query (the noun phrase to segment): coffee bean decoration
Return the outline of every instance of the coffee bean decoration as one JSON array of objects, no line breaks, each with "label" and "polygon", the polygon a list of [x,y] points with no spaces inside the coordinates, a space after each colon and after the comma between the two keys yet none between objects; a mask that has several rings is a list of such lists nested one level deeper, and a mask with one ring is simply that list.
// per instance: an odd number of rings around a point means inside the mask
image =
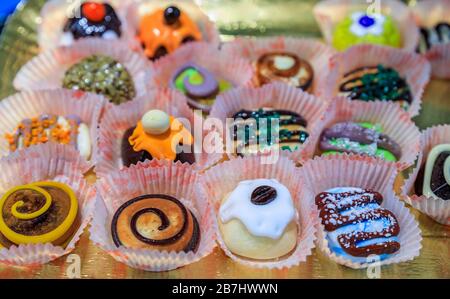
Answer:
[{"label": "coffee bean decoration", "polygon": [[252,192],[251,197],[251,202],[256,205],[264,205],[268,204],[273,201],[277,197],[277,193],[275,189],[270,186],[264,185],[257,188]]}]

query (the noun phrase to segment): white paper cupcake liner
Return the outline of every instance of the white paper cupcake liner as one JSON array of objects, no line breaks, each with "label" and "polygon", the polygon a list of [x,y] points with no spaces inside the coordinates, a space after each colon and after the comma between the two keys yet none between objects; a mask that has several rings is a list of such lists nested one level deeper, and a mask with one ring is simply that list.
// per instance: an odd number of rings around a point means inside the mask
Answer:
[{"label": "white paper cupcake liner", "polygon": [[[210,118],[217,118],[223,123],[223,130],[222,135],[226,145],[227,140],[226,133],[226,119],[231,118],[234,114],[242,109],[257,109],[265,107],[288,110],[298,113],[306,120],[308,124],[307,128],[310,135],[305,143],[296,151],[291,152],[287,150],[283,151],[280,150],[280,154],[285,155],[295,161],[301,161],[312,157],[317,143],[321,133],[321,128],[320,123],[324,113],[328,106],[328,103],[297,88],[280,83],[271,83],[258,88],[241,88],[232,90],[223,94],[218,97],[211,111]],[[234,153],[226,151],[229,157],[234,156]]]},{"label": "white paper cupcake liner", "polygon": [[419,38],[419,29],[413,21],[412,13],[407,5],[398,0],[369,1],[363,0],[324,0],[315,5],[313,12],[325,39],[328,44],[332,44],[332,40],[336,25],[352,12],[359,11],[366,11],[368,10],[378,12],[380,9],[382,14],[389,15],[395,21],[399,28],[402,40],[402,49],[407,51],[414,52]]},{"label": "white paper cupcake liner", "polygon": [[[402,152],[400,160],[393,164],[401,171],[413,165],[420,151],[420,131],[411,119],[408,113],[403,110],[397,105],[393,103],[386,103],[378,101],[372,102],[354,101],[341,97],[336,97],[329,108],[321,122],[319,122],[320,127],[320,132],[336,123],[349,121],[358,122],[368,122],[374,124],[379,124],[383,127],[383,132],[400,145]],[[379,160],[379,158],[371,157],[367,159]]]},{"label": "white paper cupcake liner", "polygon": [[[314,71],[313,83],[311,89],[311,94],[315,94],[319,91],[317,89],[324,84],[319,82],[324,81],[329,71],[329,66],[328,62],[332,55],[335,54],[335,50],[328,46],[318,40],[305,38],[297,38],[280,36],[278,37],[252,38],[243,38],[239,37],[231,42],[223,44],[222,51],[232,54],[237,55],[249,60],[254,67],[257,60],[264,54],[276,51],[287,52],[293,53],[310,63]],[[258,82],[256,73],[254,77],[254,85],[257,86]]]},{"label": "white paper cupcake liner", "polygon": [[409,86],[413,98],[408,111],[411,117],[417,116],[421,108],[421,103],[424,90],[430,79],[431,66],[425,58],[419,55],[388,47],[369,45],[359,45],[350,48],[346,51],[333,56],[330,61],[330,72],[326,79],[326,83],[320,90],[319,95],[325,99],[329,99],[338,94],[339,84],[345,74],[358,68],[362,67],[382,65],[392,68],[398,72],[401,77],[405,78]]},{"label": "white paper cupcake liner", "polygon": [[202,41],[207,43],[216,48],[218,48],[220,43],[220,35],[218,30],[215,25],[203,11],[198,6],[193,0],[174,0],[170,1],[152,0],[136,0],[130,2],[125,11],[125,17],[128,23],[127,31],[127,36],[130,36],[130,47],[134,50],[144,55],[144,53],[140,42],[136,38],[136,34],[138,31],[140,21],[142,17],[158,9],[164,8],[170,5],[174,5],[186,12],[191,19],[196,23],[202,35]]},{"label": "white paper cupcake liner", "polygon": [[[113,172],[100,180],[96,184],[100,197],[97,202],[90,231],[90,239],[115,259],[131,267],[147,271],[166,271],[178,268],[198,261],[211,253],[215,247],[216,232],[212,209],[203,187],[199,182],[199,175],[192,167],[186,164],[152,160],[144,167],[140,165]],[[182,253],[163,251],[126,248],[122,246],[118,248],[114,245],[111,235],[111,220],[116,210],[124,203],[132,198],[145,194],[165,194],[173,196],[182,201],[193,213],[198,221],[201,233],[199,246],[196,252]]]},{"label": "white paper cupcake liner", "polygon": [[[195,153],[196,162],[193,166],[198,170],[206,168],[212,165],[222,159],[223,153],[219,152],[210,154],[203,150],[201,141],[196,141],[196,137],[198,133],[195,129],[195,124],[201,122],[201,116],[195,116],[191,109],[187,105],[186,99],[181,93],[168,89],[155,89],[149,91],[147,95],[133,101],[116,106],[111,104],[107,105],[103,116],[100,123],[98,135],[98,161],[96,169],[97,175],[101,177],[106,175],[110,172],[124,167],[121,155],[121,147],[122,137],[126,130],[136,125],[137,123],[148,110],[157,109],[161,110],[180,119],[184,119],[190,124],[197,150]],[[202,138],[206,137],[209,131],[201,130]]]},{"label": "white paper cupcake liner", "polygon": [[[433,27],[440,22],[446,21],[444,22],[450,23],[450,14],[448,13],[450,10],[450,1],[446,0],[425,0],[421,1],[418,1],[413,8],[413,13],[417,24],[422,27]],[[432,68],[432,76],[436,78],[449,79],[450,77],[450,43],[432,46],[431,49],[424,56],[430,61]]]},{"label": "white paper cupcake liner", "polygon": [[423,132],[421,138],[421,151],[416,165],[409,177],[406,179],[401,191],[403,200],[412,206],[416,209],[429,216],[439,223],[446,225],[450,225],[450,200],[443,200],[435,197],[419,196],[415,194],[409,195],[409,194],[414,193],[414,187],[419,171],[425,164],[429,153],[433,147],[442,144],[450,144],[450,125],[442,125],[429,128]]},{"label": "white paper cupcake liner", "polygon": [[[316,195],[331,188],[338,187],[359,187],[365,189],[371,189],[382,194],[384,199],[381,206],[389,210],[394,213],[399,223],[400,228],[400,232],[398,236],[401,246],[399,251],[386,259],[379,262],[379,265],[385,265],[398,263],[412,260],[419,255],[421,247],[421,232],[416,221],[411,213],[397,197],[394,191],[394,181],[398,173],[396,169],[392,164],[377,160],[368,159],[367,157],[342,155],[343,156],[335,156],[321,157],[308,161],[301,170],[302,178],[305,182],[305,196],[310,202],[314,203]],[[346,258],[337,255],[330,250],[326,236],[326,231],[319,218],[318,221],[318,227],[317,244],[323,253],[336,263],[355,269],[367,268],[371,264],[365,263],[355,263]]]},{"label": "white paper cupcake liner", "polygon": [[31,91],[18,93],[0,101],[0,155],[3,156],[10,154],[8,141],[3,137],[8,133],[12,133],[22,120],[37,117],[42,114],[52,114],[60,116],[76,115],[90,128],[91,152],[90,162],[94,165],[97,159],[95,154],[97,151],[97,136],[98,124],[102,108],[106,102],[104,98],[93,94],[80,94],[75,91],[65,90],[61,90],[39,91]]},{"label": "white paper cupcake liner", "polygon": [[[37,31],[38,33],[38,43],[41,49],[44,51],[52,49],[62,45],[61,42],[64,27],[68,19],[76,13],[81,4],[87,0],[51,0],[46,2],[40,13],[40,20]],[[106,2],[113,7],[121,22],[121,37],[117,39],[126,44],[130,44],[130,38],[127,34],[128,32],[126,19],[123,13],[126,9],[127,5],[133,0],[95,0],[92,2]]]},{"label": "white paper cupcake liner", "polygon": [[240,181],[265,178],[270,179],[276,179],[282,184],[286,186],[290,192],[299,216],[297,220],[298,229],[297,245],[295,249],[289,256],[276,260],[260,261],[243,258],[232,253],[226,246],[218,229],[217,236],[219,245],[226,255],[238,263],[243,265],[257,268],[280,269],[296,266],[305,261],[314,248],[315,232],[317,217],[315,209],[310,202],[305,200],[303,189],[304,184],[294,163],[285,157],[281,157],[274,163],[267,163],[264,157],[254,156],[245,158],[234,158],[208,170],[202,175],[202,179],[205,185],[209,200],[212,202],[215,213],[214,219],[217,228],[217,217],[222,199],[229,193],[236,188]]},{"label": "white paper cupcake liner", "polygon": [[10,265],[23,266],[30,266],[44,264],[69,253],[73,250],[81,235],[89,223],[91,219],[96,196],[96,190],[86,182],[83,177],[83,173],[86,169],[86,162],[79,157],[75,149],[54,144],[46,144],[42,145],[38,145],[28,150],[18,151],[9,157],[0,159],[0,166],[2,170],[0,174],[0,192],[3,194],[13,187],[39,181],[55,181],[67,184],[72,188],[76,195],[79,202],[81,217],[81,224],[66,247],[56,246],[49,243],[41,244],[29,244],[16,246],[12,246],[8,249],[4,248],[0,249],[0,262]]},{"label": "white paper cupcake liner", "polygon": [[173,54],[165,56],[154,63],[155,72],[150,77],[149,88],[164,87],[170,87],[172,78],[176,71],[188,62],[194,63],[205,68],[218,78],[230,82],[234,88],[246,86],[252,86],[253,69],[250,63],[239,55],[234,55],[225,53],[219,50],[215,46],[202,42],[191,43],[176,50]]},{"label": "white paper cupcake liner", "polygon": [[94,55],[105,55],[110,57],[121,63],[127,69],[134,81],[136,93],[136,98],[146,93],[146,79],[152,71],[152,65],[149,61],[137,54],[129,50],[128,47],[119,41],[107,41],[97,38],[90,38],[78,41],[69,47],[60,47],[46,51],[33,58],[20,69],[13,82],[14,87],[18,90],[36,90],[57,89],[61,88],[64,76],[67,70],[72,66],[84,58]]}]

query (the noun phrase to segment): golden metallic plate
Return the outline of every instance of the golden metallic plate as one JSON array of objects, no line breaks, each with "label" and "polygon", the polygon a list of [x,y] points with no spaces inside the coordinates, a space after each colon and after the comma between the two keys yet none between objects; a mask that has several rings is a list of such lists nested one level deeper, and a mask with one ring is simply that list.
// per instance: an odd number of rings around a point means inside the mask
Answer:
[{"label": "golden metallic plate", "polygon": [[[72,255],[62,257],[48,264],[34,267],[17,267],[0,265],[0,278],[50,278],[71,277],[77,272],[75,267],[79,258],[81,269],[81,277],[86,278],[367,278],[367,270],[352,270],[331,262],[316,249],[306,262],[297,267],[280,270],[262,270],[245,267],[235,263],[225,256],[221,249],[216,249],[211,255],[196,263],[173,271],[158,273],[146,272],[130,268],[116,261],[90,242],[86,230]],[[302,36],[319,36],[319,31],[314,21],[311,11],[315,1],[311,0],[301,1],[296,0],[208,1],[197,0],[212,19],[216,20],[224,39],[237,35],[269,35],[282,34]],[[36,27],[39,20],[39,11],[45,0],[29,0],[27,4],[19,9],[9,21],[0,38],[0,99],[15,92],[11,83],[18,69],[40,51],[36,43]],[[421,255],[413,261],[382,267],[380,272],[381,278],[450,278],[450,227],[437,224],[425,215],[412,210],[420,224],[423,236]],[[450,81],[433,80],[427,88],[421,114],[415,120],[419,127],[424,128],[437,124],[450,123]]]}]

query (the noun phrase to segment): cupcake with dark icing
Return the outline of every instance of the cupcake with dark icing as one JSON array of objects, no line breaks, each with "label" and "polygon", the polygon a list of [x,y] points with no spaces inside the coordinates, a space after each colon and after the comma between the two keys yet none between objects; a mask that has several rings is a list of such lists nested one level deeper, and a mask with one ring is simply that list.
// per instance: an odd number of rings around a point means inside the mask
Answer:
[{"label": "cupcake with dark icing", "polygon": [[433,147],[426,158],[426,162],[419,172],[415,186],[416,195],[423,195],[429,198],[438,198],[444,200],[450,200],[450,144],[440,144]]},{"label": "cupcake with dark icing", "polygon": [[149,59],[154,60],[172,52],[182,45],[189,42],[202,40],[202,34],[198,26],[190,17],[187,13],[176,6],[170,6],[164,9],[157,9],[150,13],[145,15],[141,18],[137,35],[137,39],[141,44],[145,54]]},{"label": "cupcake with dark icing", "polygon": [[345,74],[344,75],[339,84],[339,94],[347,97],[353,100],[374,101],[378,100],[383,101],[392,101],[397,103],[406,110],[409,108],[412,102],[413,98],[410,88],[405,78],[402,77],[397,71],[392,68],[381,65],[375,66],[368,66],[357,68]]},{"label": "cupcake with dark icing", "polygon": [[122,32],[121,28],[122,24],[113,7],[109,3],[95,2],[86,2],[81,4],[81,5],[74,15],[74,16],[68,19],[63,29],[64,33],[61,39],[61,45],[70,45],[75,40],[88,37],[98,37],[109,40],[118,39],[121,37]]},{"label": "cupcake with dark icing", "polygon": [[0,242],[2,246],[9,247],[13,245],[27,244],[50,243],[57,246],[65,246],[74,233],[78,229],[80,222],[80,216],[78,208],[78,201],[74,192],[70,187],[64,184],[56,182],[37,182],[29,184],[15,187],[6,192],[0,200]]},{"label": "cupcake with dark icing", "polygon": [[186,95],[188,99],[188,104],[194,109],[200,109],[205,113],[209,113],[217,95],[232,88],[232,84],[224,79],[218,77],[207,69],[197,64],[189,62],[183,65],[176,70],[175,71],[170,82],[170,86]]},{"label": "cupcake with dark icing", "polygon": [[359,188],[349,187],[337,187],[325,191],[319,194],[315,197],[315,203],[319,211],[319,216],[325,231],[325,237],[328,242],[329,249],[335,254],[356,263],[363,263],[367,262],[370,255],[377,255],[380,260],[384,260],[399,252],[401,246],[399,238],[400,230],[400,226],[395,214],[388,209],[381,207],[383,200],[383,196],[376,191]]},{"label": "cupcake with dark icing", "polygon": [[231,129],[231,135],[233,139],[233,153],[240,155],[255,153],[277,146],[282,150],[286,150],[293,151],[298,150],[301,145],[306,142],[309,135],[307,128],[308,123],[301,115],[295,112],[281,109],[265,108],[250,110],[240,110],[233,115],[233,121]]},{"label": "cupcake with dark icing", "polygon": [[363,123],[358,123],[348,121],[350,122],[345,122],[337,123],[326,129],[322,133],[319,147],[323,155],[327,155],[339,153],[350,153],[378,157],[388,161],[395,162],[400,160],[402,156],[402,151],[401,147],[398,143],[383,132],[383,128],[379,124]]},{"label": "cupcake with dark icing", "polygon": [[192,212],[180,201],[172,196],[160,194],[147,194],[132,199],[126,202],[118,208],[113,217],[111,225],[111,232],[114,243],[117,247],[122,246],[129,248],[140,249],[145,249],[165,251],[185,252],[196,251],[200,241],[200,231],[198,221]]},{"label": "cupcake with dark icing", "polygon": [[192,164],[196,161],[192,150],[193,142],[193,137],[180,121],[161,110],[149,110],[135,126],[126,130],[122,138],[121,149],[121,153],[123,165],[127,167],[134,164],[147,160],[156,159],[169,159],[167,160],[186,162]]}]

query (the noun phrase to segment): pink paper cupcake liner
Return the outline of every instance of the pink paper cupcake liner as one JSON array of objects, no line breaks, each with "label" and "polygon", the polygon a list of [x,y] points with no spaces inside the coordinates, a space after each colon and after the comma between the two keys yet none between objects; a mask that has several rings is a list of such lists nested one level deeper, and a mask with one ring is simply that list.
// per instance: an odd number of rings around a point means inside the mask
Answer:
[{"label": "pink paper cupcake liner", "polygon": [[[79,7],[85,0],[74,1],[66,0],[51,0],[46,2],[41,10],[40,15],[41,21],[38,26],[37,33],[38,31],[38,44],[42,50],[46,51],[62,45],[61,42],[64,27],[68,19],[76,13]],[[121,36],[118,40],[126,44],[130,43],[130,38],[126,33],[128,32],[127,27],[127,20],[122,12],[124,11],[131,0],[108,0],[107,3],[113,7],[121,22]],[[94,0],[94,2],[106,2],[102,0]]]},{"label": "pink paper cupcake liner", "polygon": [[[280,83],[271,83],[258,88],[241,88],[232,90],[223,94],[218,97],[211,111],[210,118],[217,118],[223,123],[223,139],[227,143],[226,128],[226,119],[231,118],[234,114],[242,109],[258,109],[264,107],[268,107],[288,110],[299,113],[308,123],[307,127],[310,135],[305,143],[296,151],[282,151],[281,153],[296,161],[302,160],[310,158],[314,155],[315,145],[317,143],[321,133],[321,126],[319,124],[328,105],[326,102],[297,88]],[[229,157],[234,156],[234,153],[226,151]]]},{"label": "pink paper cupcake liner", "polygon": [[[178,268],[196,262],[210,254],[215,247],[216,232],[212,209],[207,199],[207,195],[199,181],[199,175],[192,167],[186,164],[152,160],[146,167],[134,166],[123,170],[112,172],[97,182],[97,187],[100,197],[96,204],[94,215],[90,230],[90,239],[97,245],[118,261],[126,264],[131,267],[148,271],[166,271]],[[116,210],[125,202],[135,197],[144,194],[165,194],[173,196],[182,201],[195,215],[200,225],[201,234],[199,247],[196,252],[182,253],[163,251],[126,248],[122,246],[118,248],[114,245],[111,235],[111,220]]]},{"label": "pink paper cupcake liner", "polygon": [[86,182],[82,175],[86,168],[86,162],[79,157],[75,149],[54,144],[45,144],[43,145],[38,145],[28,150],[18,151],[9,157],[0,159],[0,166],[2,170],[0,174],[0,192],[4,193],[8,190],[13,187],[38,181],[55,181],[67,184],[74,190],[79,202],[81,217],[81,224],[66,247],[56,246],[49,243],[41,244],[24,244],[17,246],[13,246],[8,249],[4,248],[0,249],[0,262],[10,265],[23,266],[30,266],[44,264],[69,253],[73,250],[81,235],[89,223],[91,219],[96,196],[96,190]]},{"label": "pink paper cupcake liner", "polygon": [[[223,45],[221,50],[227,53],[238,55],[249,60],[254,67],[258,59],[264,54],[276,51],[283,51],[297,54],[301,58],[310,63],[314,71],[314,76],[311,93],[316,95],[318,87],[325,84],[320,81],[324,81],[329,71],[329,66],[328,62],[331,56],[335,54],[335,50],[319,41],[319,40],[304,38],[296,38],[280,36],[281,37],[249,38],[243,38],[239,37],[232,41]],[[255,73],[253,85],[258,86],[258,81]]]},{"label": "pink paper cupcake liner", "polygon": [[22,120],[37,117],[42,114],[52,114],[60,116],[76,115],[90,128],[91,148],[91,154],[90,161],[93,165],[97,160],[96,154],[97,142],[97,129],[101,111],[103,106],[106,102],[104,98],[96,95],[87,93],[81,94],[75,91],[65,90],[60,90],[38,91],[31,91],[18,93],[5,99],[0,102],[0,155],[2,156],[10,154],[9,145],[7,139],[3,137],[8,133],[12,133]]},{"label": "pink paper cupcake liner", "polygon": [[419,30],[413,21],[412,13],[407,5],[398,0],[385,0],[377,2],[369,2],[365,0],[324,0],[315,5],[313,12],[317,22],[327,43],[332,44],[333,35],[336,25],[352,12],[357,11],[366,11],[371,8],[377,10],[377,8],[381,9],[381,13],[391,16],[399,27],[402,39],[402,49],[411,52],[415,51],[419,37]]},{"label": "pink paper cupcake liner", "polygon": [[[121,156],[121,147],[122,137],[126,130],[136,125],[137,123],[148,110],[157,109],[163,110],[170,115],[186,120],[190,125],[195,140],[198,133],[195,129],[196,123],[201,122],[201,116],[196,116],[187,105],[186,99],[181,93],[168,89],[156,89],[150,90],[147,95],[133,101],[116,106],[109,103],[100,122],[98,137],[98,161],[96,169],[97,175],[101,177],[106,175],[110,172],[124,167]],[[210,154],[203,150],[202,143],[196,142],[196,149],[198,148],[195,154],[196,162],[193,166],[199,170],[212,165],[222,159],[223,154],[220,152]],[[206,130],[201,130],[202,138],[206,137],[209,132]]]},{"label": "pink paper cupcake liner", "polygon": [[421,106],[421,101],[424,90],[430,79],[431,68],[429,63],[426,59],[419,55],[388,47],[372,45],[359,45],[349,48],[346,52],[339,53],[332,57],[330,61],[330,72],[326,80],[326,84],[321,87],[319,95],[325,99],[329,99],[338,94],[339,83],[346,73],[361,67],[375,66],[380,64],[392,68],[398,72],[401,77],[405,78],[410,88],[413,99],[408,111],[411,117],[418,116]]},{"label": "pink paper cupcake liner", "polygon": [[[401,159],[394,164],[399,170],[403,170],[413,165],[420,151],[420,131],[410,118],[410,115],[394,103],[386,103],[378,101],[372,102],[354,101],[341,97],[336,97],[329,108],[321,122],[318,123],[321,125],[320,132],[336,123],[349,121],[358,122],[368,122],[374,124],[379,124],[383,127],[383,132],[399,144],[402,151]],[[370,157],[366,158],[377,160],[380,158]],[[318,143],[314,146],[318,147]]]},{"label": "pink paper cupcake liner", "polygon": [[36,90],[57,89],[61,88],[65,72],[72,66],[84,58],[94,55],[104,55],[109,56],[124,65],[132,77],[135,85],[136,93],[136,98],[144,94],[146,89],[145,83],[148,73],[152,73],[152,66],[150,62],[139,55],[130,51],[126,46],[119,41],[107,41],[97,38],[90,38],[78,41],[69,47],[59,47],[52,50],[46,51],[33,58],[20,69],[15,78],[13,84],[17,90]]},{"label": "pink paper cupcake liner", "polygon": [[[396,196],[394,190],[394,181],[398,173],[396,168],[389,163],[383,161],[368,159],[367,157],[342,155],[344,156],[335,156],[321,157],[308,161],[301,170],[302,176],[305,183],[305,196],[310,202],[314,202],[316,195],[322,192],[335,187],[357,187],[365,189],[371,189],[382,194],[384,199],[381,206],[389,210],[395,214],[400,226],[400,233],[398,236],[401,246],[399,251],[388,258],[379,262],[379,265],[385,265],[398,263],[412,260],[419,255],[421,247],[421,232],[416,221],[410,212]],[[365,263],[355,263],[346,258],[337,255],[330,250],[326,236],[326,231],[319,218],[318,221],[318,227],[317,244],[323,253],[336,263],[355,269],[367,268],[371,264]]]},{"label": "pink paper cupcake liner", "polygon": [[151,0],[137,0],[130,2],[125,11],[125,17],[129,25],[127,28],[127,36],[131,37],[130,40],[130,45],[132,49],[139,52],[144,55],[141,43],[136,38],[136,34],[138,31],[140,21],[142,17],[158,9],[164,8],[170,5],[174,5],[180,8],[180,10],[187,12],[188,15],[197,25],[202,34],[202,41],[207,43],[216,48],[218,48],[220,43],[220,35],[218,30],[215,25],[203,11],[199,7],[193,0],[175,0],[171,1]]},{"label": "pink paper cupcake liner", "polygon": [[178,49],[172,54],[164,57],[156,61],[154,65],[155,69],[155,73],[151,76],[149,88],[164,87],[170,87],[172,78],[176,71],[189,61],[205,68],[217,77],[230,82],[235,87],[252,86],[253,68],[247,60],[242,59],[240,55],[231,55],[218,50],[215,46],[202,42],[191,43]]},{"label": "pink paper cupcake liner", "polygon": [[[413,8],[413,12],[416,22],[419,26],[430,27],[434,26],[438,23],[444,21],[450,24],[450,14],[448,13],[450,10],[450,1],[446,0],[426,0],[422,1],[418,1]],[[449,79],[450,77],[450,43],[435,45],[424,55],[430,61],[432,68],[432,76],[436,78]]]},{"label": "pink paper cupcake liner", "polygon": [[221,201],[226,195],[236,188],[239,183],[244,180],[267,178],[268,179],[276,179],[288,188],[292,196],[298,215],[297,223],[299,226],[299,230],[296,249],[287,257],[277,260],[259,261],[243,258],[232,253],[226,246],[218,229],[217,236],[219,245],[226,255],[236,262],[246,266],[258,268],[280,269],[292,267],[306,261],[306,259],[311,253],[314,247],[316,219],[317,219],[316,211],[309,201],[305,200],[303,188],[303,182],[294,163],[285,157],[281,157],[274,163],[267,163],[264,157],[256,156],[244,158],[234,158],[208,170],[202,175],[202,179],[205,185],[209,200],[211,201],[215,212],[214,220],[217,228],[217,217]]},{"label": "pink paper cupcake liner", "polygon": [[416,209],[429,216],[439,223],[446,225],[450,225],[450,200],[443,200],[435,197],[419,196],[415,194],[409,195],[414,192],[414,185],[419,171],[425,164],[429,153],[433,147],[442,144],[446,144],[450,143],[450,125],[442,125],[429,128],[422,133],[421,140],[421,150],[418,161],[410,176],[406,179],[403,187],[402,188],[402,199]]}]

